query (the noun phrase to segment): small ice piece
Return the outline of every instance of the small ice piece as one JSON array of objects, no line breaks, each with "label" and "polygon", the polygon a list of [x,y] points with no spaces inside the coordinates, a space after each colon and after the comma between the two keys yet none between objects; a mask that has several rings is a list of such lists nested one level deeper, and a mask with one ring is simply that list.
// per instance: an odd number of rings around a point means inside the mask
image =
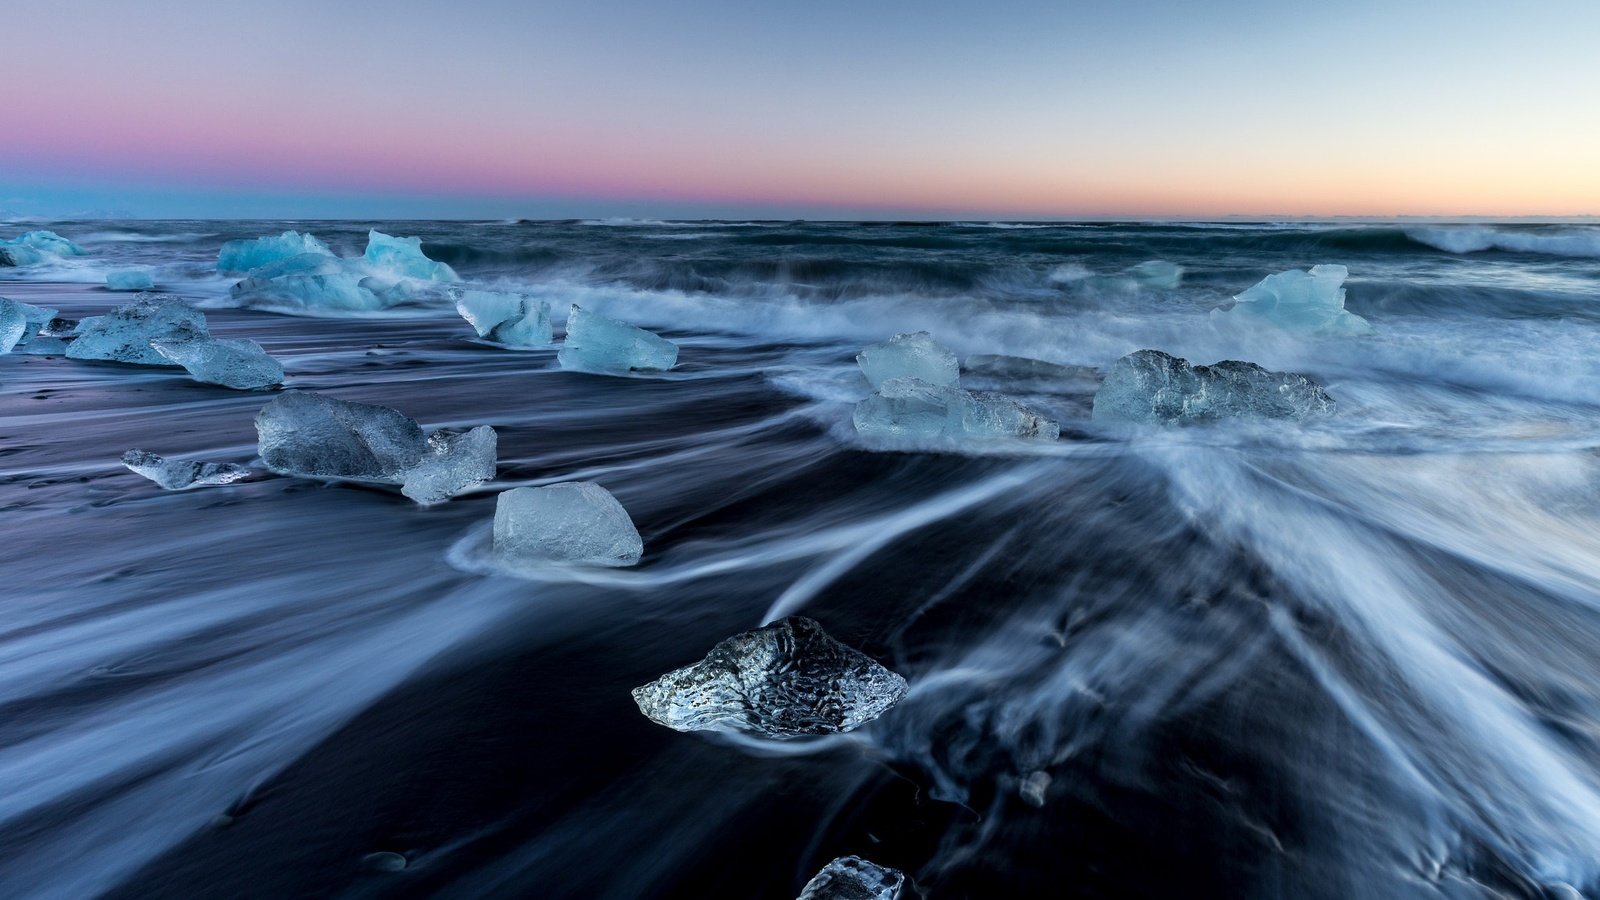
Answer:
[{"label": "small ice piece", "polygon": [[1135,265],[1126,271],[1126,275],[1142,286],[1173,291],[1179,287],[1184,273],[1183,267],[1165,260],[1152,260]]},{"label": "small ice piece", "polygon": [[678,349],[677,345],[644,329],[605,317],[572,305],[567,322],[564,342],[557,359],[563,368],[598,373],[616,373],[634,370],[668,370],[676,364]]},{"label": "small ice piece", "polygon": [[898,900],[904,883],[904,874],[898,870],[881,866],[856,856],[848,856],[834,859],[805,885],[797,900]]},{"label": "small ice piece", "polygon": [[471,290],[460,292],[456,299],[456,309],[472,326],[480,337],[511,346],[544,346],[552,343],[552,330],[549,304],[530,295],[516,293]]},{"label": "small ice piece", "polygon": [[517,562],[563,562],[615,567],[635,566],[643,554],[643,540],[625,509],[608,490],[592,482],[568,482],[539,487],[519,487],[498,495],[493,530],[493,549],[498,556]]},{"label": "small ice piece", "polygon": [[144,365],[166,366],[175,364],[150,344],[156,340],[178,343],[208,336],[204,315],[171,295],[146,293],[105,315],[83,319],[76,330],[78,336],[67,349],[68,358],[83,360],[105,360]]},{"label": "small ice piece", "polygon": [[1254,286],[1235,296],[1235,305],[1227,310],[1213,310],[1212,320],[1219,322],[1268,325],[1284,330],[1323,335],[1364,335],[1374,330],[1367,320],[1345,310],[1346,290],[1341,286],[1349,274],[1345,265],[1316,265],[1308,271],[1291,270],[1269,276]]},{"label": "small ice piece", "polygon": [[903,377],[887,380],[877,392],[856,404],[852,420],[858,432],[868,437],[918,441],[972,438],[1019,438],[1052,441],[1059,437],[1059,424],[1030,409],[1006,395],[986,391],[972,392],[949,386],[931,384],[916,378]]},{"label": "small ice piece", "polygon": [[369,241],[364,254],[365,261],[374,268],[399,277],[430,281],[453,282],[460,281],[459,277],[449,265],[429,259],[421,250],[421,239],[417,237],[394,237],[375,230],[369,230]]},{"label": "small ice piece", "polygon": [[280,235],[229,241],[224,244],[219,254],[217,269],[222,272],[248,272],[278,261],[305,254],[332,257],[332,252],[327,245],[312,235],[289,230]]},{"label": "small ice piece", "polygon": [[87,253],[82,247],[50,231],[41,230],[24,233],[11,240],[0,240],[0,266],[16,267],[33,265],[51,259],[69,256],[81,256]]},{"label": "small ice piece", "polygon": [[151,346],[165,358],[185,368],[194,380],[241,390],[261,389],[282,384],[285,377],[283,367],[256,342],[248,339],[216,339],[207,337],[183,341],[152,341]]},{"label": "small ice piece", "polygon": [[1018,787],[1020,797],[1031,806],[1042,808],[1046,802],[1048,790],[1052,782],[1052,777],[1047,771],[1037,770],[1028,774],[1020,780]]},{"label": "small ice piece", "polygon": [[231,483],[247,477],[252,473],[247,468],[231,463],[223,464],[164,458],[154,453],[133,448],[123,455],[122,462],[130,470],[156,483],[165,490],[178,491],[211,485],[221,485]]},{"label": "small ice piece", "polygon": [[743,731],[780,739],[849,732],[883,715],[903,697],[908,687],[906,680],[862,653],[833,639],[812,619],[794,616],[720,641],[703,660],[668,673],[631,692],[639,708],[650,720],[679,731]]},{"label": "small ice piece", "polygon": [[122,291],[135,291],[148,290],[154,287],[153,277],[148,269],[125,269],[110,271],[106,277],[106,283],[109,290]]},{"label": "small ice piece", "polygon": [[419,504],[430,505],[442,502],[466,489],[493,479],[496,475],[497,455],[497,435],[492,427],[478,426],[466,431],[439,429],[428,436],[428,451],[418,463],[399,474],[403,494]]},{"label": "small ice piece", "polygon": [[899,333],[886,342],[865,348],[856,358],[863,373],[874,389],[880,388],[887,380],[903,377],[916,378],[933,385],[956,386],[959,382],[959,366],[956,354],[936,343],[929,332]]},{"label": "small ice piece", "polygon": [[1093,403],[1093,418],[1098,421],[1168,424],[1202,423],[1226,419],[1284,419],[1299,421],[1331,415],[1337,404],[1319,384],[1300,374],[1271,372],[1253,363],[1228,360],[1209,366],[1196,366],[1162,352],[1147,349],[1125,356],[1112,365]]},{"label": "small ice piece", "polygon": [[290,274],[269,278],[251,277],[237,283],[231,289],[232,298],[242,306],[282,311],[307,312],[331,311],[342,312],[362,312],[383,310],[388,304],[364,284],[368,279],[356,272],[337,271],[317,274]]},{"label": "small ice piece", "polygon": [[401,472],[413,468],[433,450],[419,423],[391,408],[341,400],[314,393],[288,391],[265,405],[256,417],[260,453],[268,468],[279,474],[347,480],[397,483]]}]

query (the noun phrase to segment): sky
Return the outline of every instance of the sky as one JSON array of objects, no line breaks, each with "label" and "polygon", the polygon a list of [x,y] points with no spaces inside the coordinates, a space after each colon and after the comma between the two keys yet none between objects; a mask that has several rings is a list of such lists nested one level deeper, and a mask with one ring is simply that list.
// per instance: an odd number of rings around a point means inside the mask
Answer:
[{"label": "sky", "polygon": [[156,217],[459,218],[628,216],[742,218],[1201,218],[1230,216],[1568,216],[1600,213],[1600,3],[1595,0],[1383,0],[1052,0],[811,0],[793,3],[721,0],[454,0],[274,0],[55,0],[6,19],[7,100],[0,112],[0,213],[62,216],[94,211]]}]

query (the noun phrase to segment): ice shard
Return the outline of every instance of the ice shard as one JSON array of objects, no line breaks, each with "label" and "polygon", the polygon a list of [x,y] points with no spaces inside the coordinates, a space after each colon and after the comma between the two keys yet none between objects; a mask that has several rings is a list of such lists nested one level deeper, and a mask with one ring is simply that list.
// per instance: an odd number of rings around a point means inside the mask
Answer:
[{"label": "ice shard", "polygon": [[915,378],[932,385],[954,386],[959,383],[959,364],[955,353],[936,343],[928,331],[896,335],[888,341],[865,348],[856,357],[861,370],[874,390],[894,378]]},{"label": "ice shard", "polygon": [[549,304],[528,294],[474,290],[460,292],[456,298],[456,309],[472,326],[480,337],[510,346],[546,346],[552,342],[552,330]]},{"label": "ice shard", "polygon": [[854,855],[834,859],[806,884],[797,900],[898,900],[904,884],[904,875],[898,870],[878,865]]},{"label": "ice shard", "polygon": [[76,330],[77,337],[66,350],[68,358],[83,360],[103,360],[145,365],[165,366],[175,364],[152,346],[152,341],[178,343],[208,336],[204,315],[171,295],[157,294],[140,294],[133,301],[102,316],[83,319]]},{"label": "ice shard", "polygon": [[17,267],[33,265],[50,260],[71,256],[83,256],[87,252],[77,244],[50,231],[40,230],[23,233],[12,240],[0,240],[0,267]]},{"label": "ice shard", "polygon": [[20,304],[0,297],[0,354],[8,354],[27,334],[30,325]]},{"label": "ice shard", "polygon": [[161,356],[186,369],[194,380],[241,390],[262,389],[282,384],[285,376],[283,367],[256,342],[248,339],[218,339],[206,337],[182,341],[152,340],[151,345]]},{"label": "ice shard", "polygon": [[428,281],[455,282],[461,280],[449,265],[429,259],[422,251],[420,237],[394,237],[372,229],[363,259],[372,269],[397,277]]},{"label": "ice shard", "polygon": [[229,241],[224,244],[219,254],[217,269],[223,272],[249,272],[288,258],[305,255],[333,258],[333,253],[327,245],[309,233],[304,234],[291,230],[278,235],[272,235],[251,239]]},{"label": "ice shard", "polygon": [[1059,437],[1059,424],[1003,394],[931,384],[916,378],[902,377],[887,380],[877,392],[856,404],[852,420],[858,432],[867,437],[914,441],[1013,438],[1053,441]]},{"label": "ice shard", "polygon": [[223,485],[248,477],[251,473],[247,468],[231,463],[223,464],[164,458],[148,451],[133,449],[123,455],[122,462],[130,470],[154,482],[165,490],[177,491],[212,485]]},{"label": "ice shard", "polygon": [[153,277],[148,269],[125,269],[108,272],[105,283],[110,290],[121,291],[133,291],[148,290],[154,287]]},{"label": "ice shard", "polygon": [[1235,305],[1227,310],[1213,310],[1212,317],[1217,323],[1235,325],[1265,325],[1288,331],[1317,335],[1338,336],[1362,335],[1372,332],[1372,327],[1367,320],[1345,310],[1346,290],[1341,286],[1348,276],[1348,269],[1341,265],[1316,265],[1308,271],[1292,270],[1269,276],[1249,289],[1235,296]]},{"label": "ice shard", "polygon": [[676,364],[678,349],[677,345],[644,329],[605,317],[572,305],[566,326],[566,335],[557,359],[563,368],[598,373],[622,373],[634,370],[668,370]]},{"label": "ice shard", "polygon": [[906,694],[907,681],[866,655],[833,639],[812,619],[795,616],[723,640],[701,661],[669,673],[631,692],[642,713],[655,722],[680,731],[743,731],[779,739],[849,732],[883,715]]},{"label": "ice shard", "polygon": [[498,496],[493,528],[493,546],[495,554],[514,563],[562,562],[615,567],[635,566],[643,554],[643,541],[625,508],[606,489],[592,482],[568,482],[539,487],[523,487],[505,491]]},{"label": "ice shard", "polygon": [[266,404],[256,417],[260,453],[268,468],[280,474],[360,481],[398,483],[400,473],[417,465],[431,450],[427,437],[416,421],[391,408],[341,400],[314,393],[289,391]]},{"label": "ice shard", "polygon": [[289,312],[369,312],[385,309],[388,304],[366,285],[366,276],[350,271],[330,271],[281,275],[269,278],[253,277],[242,280],[231,288],[232,298],[242,306]]},{"label": "ice shard", "polygon": [[415,464],[399,473],[402,493],[417,503],[428,505],[443,502],[464,490],[493,479],[496,475],[497,459],[497,435],[492,427],[478,426],[466,431],[439,429],[428,436],[428,452]]},{"label": "ice shard", "polygon": [[1253,363],[1229,360],[1201,367],[1156,350],[1140,350],[1114,362],[1093,402],[1093,417],[1096,421],[1171,424],[1204,423],[1227,419],[1282,419],[1300,421],[1331,415],[1337,405],[1321,385],[1300,374],[1271,372]]}]

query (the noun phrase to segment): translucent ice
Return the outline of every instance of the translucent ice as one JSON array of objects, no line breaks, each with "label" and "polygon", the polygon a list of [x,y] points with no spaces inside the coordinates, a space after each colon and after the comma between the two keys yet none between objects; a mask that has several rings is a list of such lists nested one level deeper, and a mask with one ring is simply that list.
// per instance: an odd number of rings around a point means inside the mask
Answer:
[{"label": "translucent ice", "polygon": [[511,346],[546,346],[553,340],[549,304],[530,295],[515,293],[470,290],[458,293],[456,300],[456,309],[473,327],[479,336]]},{"label": "translucent ice", "polygon": [[904,883],[904,874],[897,870],[881,866],[855,856],[847,856],[833,860],[808,882],[797,900],[898,900]]},{"label": "translucent ice", "polygon": [[140,294],[133,301],[102,316],[83,319],[76,331],[77,336],[65,353],[69,358],[83,360],[105,360],[146,365],[173,365],[171,361],[152,346],[150,342],[158,340],[177,343],[207,336],[207,327],[203,314],[168,294]]},{"label": "translucent ice", "polygon": [[281,384],[285,378],[282,366],[253,340],[216,339],[207,337],[181,341],[152,340],[151,345],[161,356],[186,369],[194,380],[242,390],[261,389]]},{"label": "translucent ice", "polygon": [[244,306],[270,309],[313,312],[324,311],[364,312],[385,309],[387,303],[364,284],[365,276],[355,272],[335,271],[327,273],[305,274],[290,274],[269,278],[253,277],[245,279],[232,287],[231,293],[235,301]]},{"label": "translucent ice", "polygon": [[1169,290],[1179,288],[1184,271],[1182,267],[1164,260],[1153,260],[1138,264],[1128,269],[1126,274],[1139,284],[1148,287]]},{"label": "translucent ice", "polygon": [[28,330],[28,322],[20,304],[0,297],[0,353],[9,353],[24,337]]},{"label": "translucent ice", "polygon": [[1092,406],[1094,420],[1162,424],[1179,424],[1232,419],[1286,419],[1298,421],[1330,415],[1337,405],[1321,386],[1302,375],[1271,372],[1255,364],[1232,360],[1200,367],[1156,350],[1141,350],[1117,360],[1109,370]]},{"label": "translucent ice", "polygon": [[291,230],[278,235],[226,242],[219,253],[218,270],[225,272],[248,272],[277,261],[305,254],[327,257],[333,257],[332,252],[327,245],[309,233],[304,234]]},{"label": "translucent ice", "polygon": [[641,711],[653,721],[679,731],[746,731],[778,739],[850,732],[886,713],[907,691],[906,680],[860,652],[833,639],[813,619],[791,616],[770,625],[739,634],[719,642],[702,661],[666,674],[631,692]]},{"label": "translucent ice", "polygon": [[1346,292],[1341,286],[1348,275],[1347,267],[1340,265],[1318,265],[1308,271],[1292,270],[1269,276],[1251,288],[1235,296],[1235,305],[1230,309],[1212,311],[1213,321],[1250,325],[1263,324],[1291,331],[1327,335],[1358,335],[1370,333],[1373,327],[1363,318],[1344,309]]},{"label": "translucent ice", "polygon": [[364,257],[365,261],[373,268],[395,276],[431,281],[455,282],[461,279],[447,264],[430,260],[421,250],[421,239],[416,237],[397,238],[371,229]]},{"label": "translucent ice", "polygon": [[634,566],[642,556],[643,541],[625,509],[606,489],[592,482],[568,482],[539,487],[521,487],[500,493],[497,500],[493,531],[493,549],[498,556],[517,562],[567,562],[616,567]]},{"label": "translucent ice", "polygon": [[601,373],[625,372],[631,370],[666,370],[675,365],[678,353],[677,345],[646,330],[593,313],[573,304],[568,318],[563,346],[557,356],[562,368]]},{"label": "translucent ice", "polygon": [[123,455],[122,462],[130,470],[154,482],[164,489],[176,491],[211,485],[228,484],[249,476],[250,472],[247,468],[231,463],[218,464],[184,460],[168,459],[147,451],[132,449]]},{"label": "translucent ice", "polygon": [[877,392],[856,404],[852,420],[859,433],[869,437],[918,441],[1005,438],[1056,440],[1059,436],[1059,425],[1007,396],[990,392],[972,392],[949,386],[931,384],[916,378],[904,377],[887,380]]},{"label": "translucent ice", "polygon": [[400,473],[417,465],[431,450],[427,437],[418,423],[393,408],[345,401],[313,393],[289,391],[266,404],[256,417],[260,453],[267,466],[275,473],[350,480],[398,483]]},{"label": "translucent ice", "polygon": [[26,266],[61,257],[85,255],[86,251],[76,244],[50,231],[41,230],[24,233],[11,240],[0,240],[0,266]]},{"label": "translucent ice", "polygon": [[442,502],[466,489],[493,479],[496,473],[497,459],[497,435],[492,427],[478,426],[464,432],[440,429],[428,436],[428,452],[414,465],[399,473],[403,494],[418,503],[428,505]]},{"label": "translucent ice", "polygon": [[109,272],[106,277],[107,287],[112,290],[123,291],[136,290],[148,290],[154,287],[153,277],[147,269],[123,269]]},{"label": "translucent ice", "polygon": [[905,377],[916,378],[930,384],[956,386],[959,381],[959,365],[955,354],[936,343],[928,331],[896,335],[887,342],[867,347],[856,358],[861,370],[874,389],[878,388],[891,379]]}]

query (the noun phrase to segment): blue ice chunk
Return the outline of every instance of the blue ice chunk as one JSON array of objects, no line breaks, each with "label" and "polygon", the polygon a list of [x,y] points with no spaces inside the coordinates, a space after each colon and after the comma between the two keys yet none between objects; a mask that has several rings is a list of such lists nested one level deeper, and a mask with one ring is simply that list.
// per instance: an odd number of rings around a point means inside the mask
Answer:
[{"label": "blue ice chunk", "polygon": [[633,370],[666,370],[675,366],[679,349],[676,344],[641,328],[605,317],[573,305],[568,318],[563,346],[558,355],[559,364],[565,369],[601,373],[623,373]]},{"label": "blue ice chunk", "polygon": [[1052,441],[1059,437],[1059,424],[1006,395],[984,391],[968,391],[946,385],[935,385],[911,376],[886,380],[877,392],[856,404],[852,421],[860,434],[872,438],[914,442],[981,440],[1007,438]]},{"label": "blue ice chunk", "polygon": [[103,316],[83,319],[75,331],[77,337],[65,351],[68,358],[83,360],[104,360],[144,365],[165,366],[174,364],[153,347],[151,342],[157,340],[178,343],[208,336],[204,315],[171,295],[145,293],[139,295],[131,302]]},{"label": "blue ice chunk", "polygon": [[904,874],[898,870],[882,866],[855,856],[848,856],[834,859],[806,884],[797,900],[899,900],[904,883]]},{"label": "blue ice chunk", "polygon": [[1094,399],[1092,417],[1097,421],[1171,425],[1210,422],[1226,419],[1282,419],[1301,421],[1331,415],[1337,406],[1321,385],[1300,374],[1271,372],[1253,363],[1228,360],[1209,366],[1193,366],[1187,361],[1155,350],[1140,350],[1114,362]]},{"label": "blue ice chunk", "polygon": [[303,234],[289,229],[280,235],[228,241],[222,247],[219,255],[217,269],[222,272],[249,272],[277,261],[301,255],[309,254],[332,258],[332,252],[327,245],[309,233]]},{"label": "blue ice chunk", "polygon": [[26,345],[35,340],[40,332],[57,314],[57,310],[0,297],[0,353],[8,353],[19,345]]},{"label": "blue ice chunk", "polygon": [[123,455],[122,462],[128,469],[154,482],[165,490],[176,491],[187,490],[203,486],[228,484],[247,477],[251,474],[250,469],[231,463],[223,464],[164,458],[148,451],[133,449]]},{"label": "blue ice chunk", "polygon": [[87,253],[83,248],[71,241],[51,231],[39,230],[24,233],[11,240],[0,240],[0,266],[28,266],[49,260],[71,256],[82,256]]},{"label": "blue ice chunk", "polygon": [[125,269],[110,271],[106,277],[107,287],[112,290],[123,291],[131,291],[148,290],[154,287],[154,281],[149,269]]},{"label": "blue ice chunk", "polygon": [[1346,290],[1341,286],[1349,274],[1345,265],[1316,265],[1308,271],[1291,270],[1269,276],[1254,286],[1235,296],[1235,305],[1229,310],[1214,310],[1211,315],[1214,321],[1247,325],[1266,325],[1289,331],[1320,335],[1347,336],[1369,334],[1373,329],[1367,320],[1345,310]]},{"label": "blue ice chunk", "polygon": [[399,472],[402,494],[420,504],[430,505],[442,502],[467,489],[493,479],[497,471],[497,435],[492,427],[478,426],[466,431],[440,429],[428,435],[428,451],[416,464]]},{"label": "blue ice chunk", "polygon": [[150,345],[163,357],[185,368],[194,380],[241,390],[263,389],[281,384],[285,378],[283,367],[256,342],[248,339],[218,339],[206,337],[182,341],[154,340]]},{"label": "blue ice chunk", "polygon": [[515,564],[570,563],[621,568],[637,564],[643,553],[643,541],[625,508],[608,490],[592,482],[567,482],[538,487],[519,487],[498,495],[493,526],[493,548],[496,555]]},{"label": "blue ice chunk", "polygon": [[552,330],[549,305],[544,301],[527,294],[473,290],[459,292],[456,298],[456,309],[472,326],[480,337],[511,346],[546,346],[552,342]]},{"label": "blue ice chunk", "polygon": [[417,237],[394,237],[372,229],[364,255],[365,261],[375,269],[394,276],[429,281],[454,282],[461,280],[450,266],[430,259],[421,251],[421,239]]},{"label": "blue ice chunk", "polygon": [[956,386],[959,382],[959,364],[955,353],[936,343],[928,331],[896,335],[888,341],[868,347],[855,357],[863,373],[873,388],[878,388],[891,379],[904,377],[915,378],[932,385]]},{"label": "blue ice chunk", "polygon": [[247,307],[290,312],[367,312],[385,309],[389,305],[366,284],[368,279],[357,272],[338,270],[322,274],[290,274],[267,278],[257,277],[246,278],[233,286],[230,292],[235,302]]}]

